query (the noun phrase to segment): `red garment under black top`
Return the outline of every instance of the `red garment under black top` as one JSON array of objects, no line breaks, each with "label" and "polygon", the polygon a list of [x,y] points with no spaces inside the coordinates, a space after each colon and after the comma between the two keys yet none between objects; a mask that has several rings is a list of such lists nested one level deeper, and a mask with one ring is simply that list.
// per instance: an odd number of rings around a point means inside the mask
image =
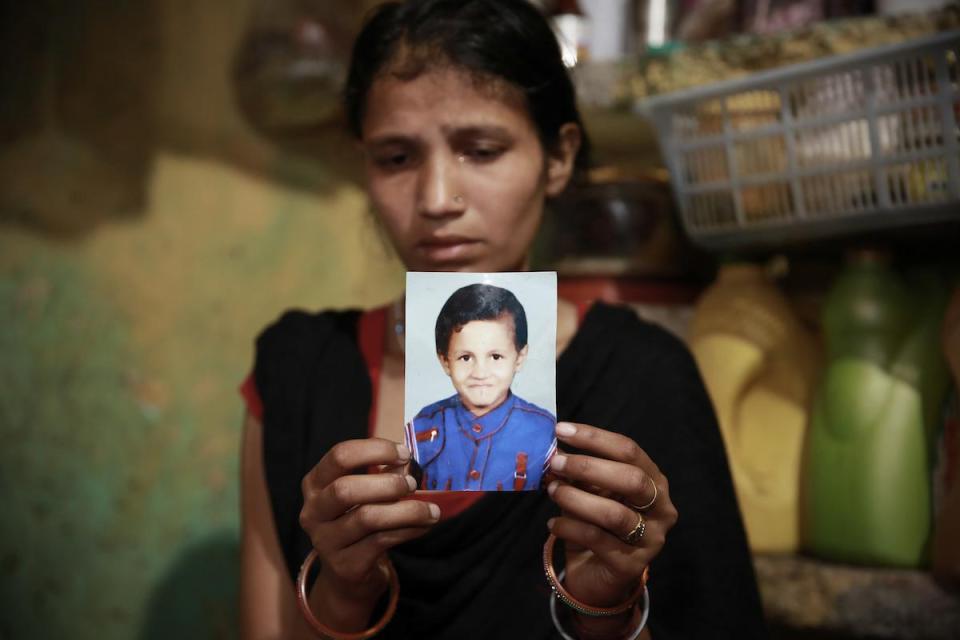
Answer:
[{"label": "red garment under black top", "polygon": [[[386,307],[364,312],[359,318],[358,339],[359,345],[368,369],[372,386],[372,396],[373,400],[369,414],[368,435],[373,436],[377,417],[377,403],[384,350],[384,340],[386,324]],[[484,492],[453,492],[433,491],[425,494],[418,493],[411,497],[436,503],[441,511],[441,519],[446,519],[458,515],[482,497]],[[240,387],[241,394],[245,400],[248,412],[262,422],[264,409],[251,372]]]},{"label": "red garment under black top", "polygon": [[[387,308],[384,307],[364,312],[359,318],[358,342],[369,372],[372,388],[373,403],[370,410],[368,426],[368,435],[373,436],[377,418],[377,403],[384,350]],[[431,501],[441,508],[441,520],[458,515],[482,497],[484,492],[454,492],[434,491],[427,494],[416,494],[413,498]],[[247,411],[262,422],[263,418],[263,405],[251,372],[244,381],[239,390],[245,401]],[[579,325],[589,308],[589,303],[579,303],[577,307]]]}]

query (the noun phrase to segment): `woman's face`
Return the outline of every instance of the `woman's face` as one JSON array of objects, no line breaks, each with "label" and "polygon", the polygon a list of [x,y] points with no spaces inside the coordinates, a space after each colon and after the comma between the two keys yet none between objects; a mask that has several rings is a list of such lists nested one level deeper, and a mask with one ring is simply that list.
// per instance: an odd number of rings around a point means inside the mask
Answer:
[{"label": "woman's face", "polygon": [[365,153],[369,195],[397,253],[410,271],[505,271],[522,269],[542,216],[545,196],[561,192],[569,177],[566,159],[545,154],[534,126],[521,100],[505,98],[502,91],[478,89],[471,77],[456,69],[443,67],[422,73],[412,79],[399,79],[387,73],[373,82],[368,95],[362,142]]}]

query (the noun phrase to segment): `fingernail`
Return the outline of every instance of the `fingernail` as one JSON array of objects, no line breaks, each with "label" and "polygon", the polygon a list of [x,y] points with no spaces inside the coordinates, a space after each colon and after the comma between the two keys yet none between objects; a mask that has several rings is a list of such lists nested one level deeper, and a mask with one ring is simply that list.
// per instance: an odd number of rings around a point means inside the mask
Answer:
[{"label": "fingernail", "polygon": [[552,496],[555,492],[557,488],[559,483],[557,481],[553,481],[548,485],[547,490],[549,495]]},{"label": "fingernail", "polygon": [[557,454],[553,456],[551,462],[551,466],[554,470],[558,471],[562,471],[565,466],[567,461],[567,457],[561,454]]},{"label": "fingernail", "polygon": [[403,445],[397,444],[396,447],[397,447],[398,459],[402,462],[407,461],[410,457],[410,451]]},{"label": "fingernail", "polygon": [[438,520],[440,516],[440,509],[438,505],[431,503],[428,505],[431,516],[433,520]]},{"label": "fingernail", "polygon": [[405,478],[410,491],[415,491],[417,487],[417,480],[410,475],[407,475]]},{"label": "fingernail", "polygon": [[561,422],[556,424],[556,432],[558,436],[564,437],[568,437],[572,436],[576,434],[576,427],[569,423]]},{"label": "fingernail", "polygon": [[553,528],[555,524],[556,518],[551,518],[547,521],[547,525],[548,529],[552,531]]}]

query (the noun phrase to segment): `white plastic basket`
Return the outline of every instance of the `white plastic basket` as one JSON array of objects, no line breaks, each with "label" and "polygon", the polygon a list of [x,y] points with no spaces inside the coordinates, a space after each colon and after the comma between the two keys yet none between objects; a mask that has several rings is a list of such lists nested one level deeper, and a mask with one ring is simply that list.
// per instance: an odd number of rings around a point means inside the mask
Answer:
[{"label": "white plastic basket", "polygon": [[922,224],[960,218],[960,30],[917,40],[762,72],[742,78],[647,99],[638,108],[655,124],[686,231],[695,242],[712,249],[765,245],[901,225]]}]

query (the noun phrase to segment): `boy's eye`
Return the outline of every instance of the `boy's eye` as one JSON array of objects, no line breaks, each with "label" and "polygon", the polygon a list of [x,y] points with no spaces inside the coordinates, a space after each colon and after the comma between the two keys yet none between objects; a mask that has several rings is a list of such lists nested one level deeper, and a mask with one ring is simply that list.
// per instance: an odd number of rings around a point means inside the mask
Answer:
[{"label": "boy's eye", "polygon": [[504,357],[500,354],[493,354],[492,356],[493,360],[498,361],[496,360],[500,360]]},{"label": "boy's eye", "polygon": [[469,354],[463,354],[458,357],[458,360],[465,362],[469,361],[471,357]]}]

